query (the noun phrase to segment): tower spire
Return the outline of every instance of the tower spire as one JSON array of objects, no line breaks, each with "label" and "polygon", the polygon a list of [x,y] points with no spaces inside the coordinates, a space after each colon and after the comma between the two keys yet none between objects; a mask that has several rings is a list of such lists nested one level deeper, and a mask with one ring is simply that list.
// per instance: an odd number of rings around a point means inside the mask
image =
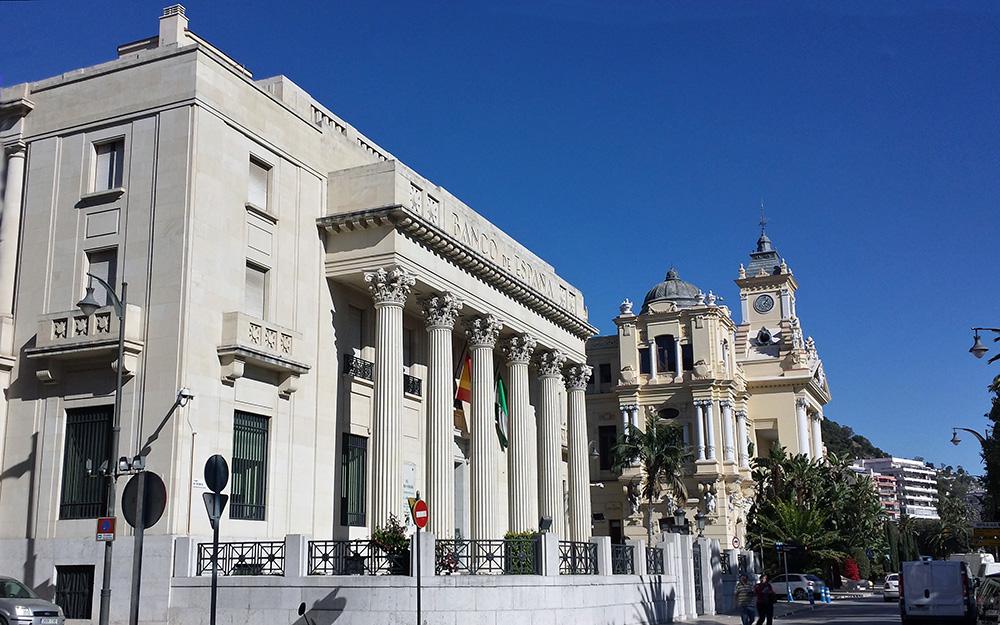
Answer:
[{"label": "tower spire", "polygon": [[762,237],[765,233],[765,226],[770,220],[764,217],[764,206],[763,199],[761,199],[761,215],[759,223],[761,227],[761,231]]}]

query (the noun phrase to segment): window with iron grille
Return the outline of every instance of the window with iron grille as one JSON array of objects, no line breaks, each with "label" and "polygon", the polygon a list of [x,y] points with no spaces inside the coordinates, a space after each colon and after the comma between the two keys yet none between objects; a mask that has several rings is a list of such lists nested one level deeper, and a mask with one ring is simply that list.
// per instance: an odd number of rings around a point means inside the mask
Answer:
[{"label": "window with iron grille", "polygon": [[67,619],[92,619],[92,603],[94,584],[94,566],[86,565],[75,565],[73,566],[57,566],[55,603],[62,608]]},{"label": "window with iron grille", "polygon": [[612,425],[608,426],[598,426],[598,447],[600,462],[600,470],[604,471],[608,471],[612,470],[613,462],[612,450],[617,441],[617,426]]},{"label": "window with iron grille", "polygon": [[87,476],[85,463],[90,460],[95,471],[107,459],[109,438],[113,407],[108,405],[67,410],[67,417],[61,500],[59,519],[79,519],[98,518],[106,512],[107,506],[108,482],[106,478]]},{"label": "window with iron grille", "polygon": [[367,438],[346,433],[343,438],[342,459],[342,471],[341,524],[347,526],[366,526],[365,507],[367,442]]},{"label": "window with iron grille", "polygon": [[230,519],[265,520],[265,515],[268,437],[269,418],[263,416],[235,410],[234,427]]}]

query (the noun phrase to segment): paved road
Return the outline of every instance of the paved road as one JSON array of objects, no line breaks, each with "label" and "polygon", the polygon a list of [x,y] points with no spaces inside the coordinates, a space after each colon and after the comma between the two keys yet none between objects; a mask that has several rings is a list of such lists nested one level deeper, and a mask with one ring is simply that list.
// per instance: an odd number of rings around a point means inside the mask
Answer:
[{"label": "paved road", "polygon": [[[853,599],[838,599],[829,604],[817,603],[813,609],[804,602],[785,605],[782,601],[776,606],[774,624],[779,625],[845,624],[864,625],[898,625],[900,621],[898,603],[882,601],[881,594]],[[691,625],[740,625],[740,618],[735,615],[719,615],[711,617],[704,617],[694,621],[686,621]]]}]

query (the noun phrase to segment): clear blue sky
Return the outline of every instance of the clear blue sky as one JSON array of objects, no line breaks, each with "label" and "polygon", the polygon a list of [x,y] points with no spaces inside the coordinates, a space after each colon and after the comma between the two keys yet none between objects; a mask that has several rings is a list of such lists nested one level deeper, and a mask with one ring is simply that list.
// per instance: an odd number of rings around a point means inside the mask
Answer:
[{"label": "clear blue sky", "polygon": [[[815,337],[835,397],[825,413],[893,453],[982,472],[977,446],[968,434],[958,448],[949,444],[952,426],[986,429],[987,385],[1000,367],[971,357],[972,325],[1000,327],[1000,259],[1000,5],[995,2],[663,2],[651,0],[528,0],[485,2],[232,2],[187,0],[190,28],[262,78],[282,73],[419,173],[446,188],[546,260],[585,294],[592,324],[609,334],[622,299],[640,300],[673,264],[684,279],[723,296],[739,321],[737,270],[757,241],[760,202],[764,201],[768,234],[799,281],[798,310],[806,334]],[[43,2],[0,2],[0,74],[6,86],[112,60],[117,45],[154,35],[165,0],[120,2]]]}]

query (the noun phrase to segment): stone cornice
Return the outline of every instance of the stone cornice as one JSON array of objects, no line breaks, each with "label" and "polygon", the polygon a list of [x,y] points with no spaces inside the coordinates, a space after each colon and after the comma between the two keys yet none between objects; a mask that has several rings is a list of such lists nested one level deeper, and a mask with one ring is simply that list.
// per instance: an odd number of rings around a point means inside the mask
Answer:
[{"label": "stone cornice", "polygon": [[598,333],[596,328],[557,305],[539,291],[516,277],[481,254],[463,245],[401,204],[384,207],[326,216],[317,219],[317,225],[332,234],[385,227],[391,227],[490,285],[581,339],[586,339]]}]

